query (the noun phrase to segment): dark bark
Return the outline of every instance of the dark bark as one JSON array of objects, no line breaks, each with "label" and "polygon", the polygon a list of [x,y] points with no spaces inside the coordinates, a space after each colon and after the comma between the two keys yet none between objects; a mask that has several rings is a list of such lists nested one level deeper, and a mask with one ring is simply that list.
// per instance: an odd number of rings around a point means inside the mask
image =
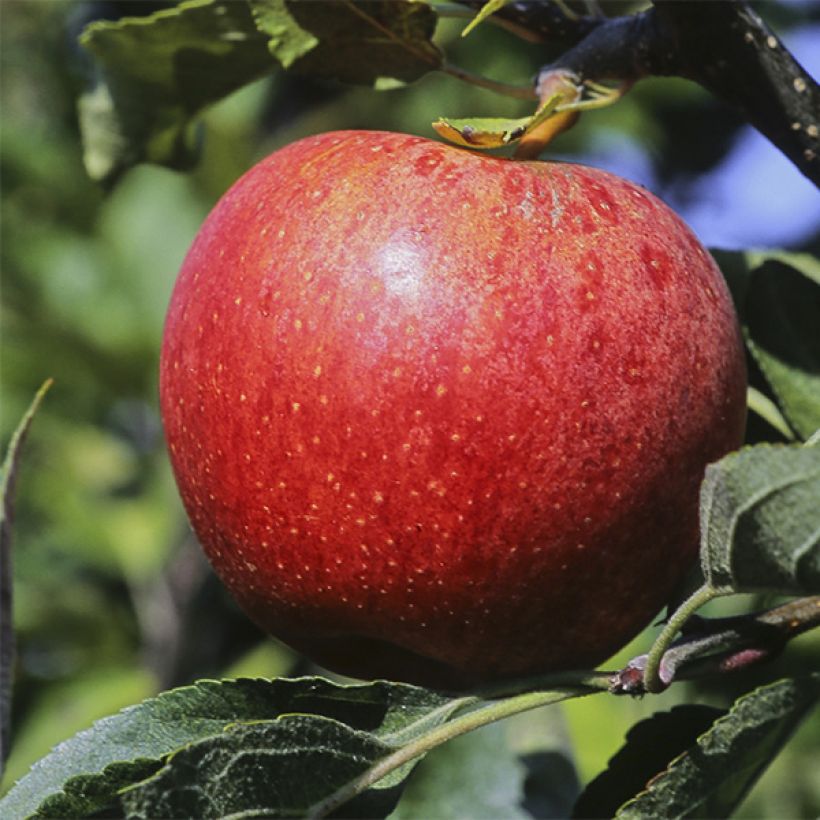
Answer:
[{"label": "dark bark", "polygon": [[676,76],[694,81],[734,108],[775,145],[814,183],[820,187],[820,87],[758,16],[746,3],[732,0],[655,0],[655,5],[644,13],[612,18],[581,17],[561,23],[562,11],[551,2],[518,2],[504,7],[498,14],[518,26],[528,26],[543,39],[555,37],[571,43],[566,53],[542,71],[566,69],[583,79],[633,82],[649,76]]},{"label": "dark bark", "polygon": [[[666,688],[675,680],[693,679],[715,674],[740,670],[776,658],[791,639],[820,625],[820,595],[790,601],[767,611],[718,619],[708,619],[693,615],[686,624],[680,638],[674,642],[664,655],[661,666],[661,687]],[[648,693],[643,681],[647,656],[643,655],[632,660],[612,677],[610,691],[614,694],[642,695]]]},{"label": "dark bark", "polygon": [[656,44],[650,66],[653,74],[681,76],[695,81],[725,102],[739,109],[748,121],[773,143],[816,185],[820,185],[820,87],[751,8],[743,2],[659,2],[651,11]]}]

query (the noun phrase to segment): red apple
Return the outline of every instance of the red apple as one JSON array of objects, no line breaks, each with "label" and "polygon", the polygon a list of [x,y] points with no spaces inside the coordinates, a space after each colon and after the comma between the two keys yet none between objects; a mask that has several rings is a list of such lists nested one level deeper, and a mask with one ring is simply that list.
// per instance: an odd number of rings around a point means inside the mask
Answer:
[{"label": "red apple", "polygon": [[161,406],[175,475],[194,529],[216,570],[248,614],[266,630],[331,669],[357,677],[384,677],[449,688],[599,663],[633,636],[663,605],[697,554],[698,486],[706,465],[741,443],[745,412],[744,356],[730,297],[714,261],[676,215],[646,190],[608,173],[572,164],[497,159],[412,136],[374,132],[336,132],[305,139],[274,153],[246,173],[217,204],[194,241],[179,276],[168,313],[161,364]]}]

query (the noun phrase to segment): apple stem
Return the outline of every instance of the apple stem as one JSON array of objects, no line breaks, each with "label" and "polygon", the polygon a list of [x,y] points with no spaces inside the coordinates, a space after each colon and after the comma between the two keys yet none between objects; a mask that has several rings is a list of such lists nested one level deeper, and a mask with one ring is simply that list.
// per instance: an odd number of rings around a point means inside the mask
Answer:
[{"label": "apple stem", "polygon": [[580,102],[584,90],[577,77],[569,72],[557,71],[545,73],[539,77],[536,89],[540,103],[536,116],[547,107],[554,112],[547,119],[525,132],[518,144],[514,155],[515,159],[524,160],[535,159],[554,137],[573,126],[578,118],[578,114],[571,109],[572,104]]},{"label": "apple stem", "polygon": [[661,675],[661,663],[664,655],[671,645],[684,623],[700,608],[713,599],[725,594],[710,585],[704,584],[682,603],[669,619],[653,644],[646,658],[646,663],[643,674],[643,685],[646,692],[653,693],[658,693],[667,688],[668,682],[663,681]]},{"label": "apple stem", "polygon": [[471,696],[459,699],[458,708],[466,708],[470,710],[455,718],[426,732],[380,760],[360,775],[342,786],[326,798],[314,805],[306,814],[307,818],[323,818],[395,770],[446,742],[471,731],[520,713],[575,697],[609,691],[611,672],[573,672],[548,676],[542,682],[553,688],[531,691],[500,700],[488,701]]},{"label": "apple stem", "polygon": [[[535,117],[549,106],[553,113],[537,125],[528,129],[522,137],[514,154],[515,159],[524,160],[535,159],[557,135],[570,128],[576,123],[581,112],[600,108],[616,103],[631,87],[631,83],[625,82],[615,87],[608,87],[595,82],[582,81],[573,73],[560,70],[542,72],[536,85],[536,92],[541,103]],[[585,93],[590,95],[584,98]]]}]

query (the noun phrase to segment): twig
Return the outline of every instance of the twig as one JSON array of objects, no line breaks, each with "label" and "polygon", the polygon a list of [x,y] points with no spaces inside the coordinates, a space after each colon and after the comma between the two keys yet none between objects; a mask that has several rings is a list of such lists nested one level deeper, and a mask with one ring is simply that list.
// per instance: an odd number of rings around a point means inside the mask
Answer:
[{"label": "twig", "polygon": [[679,76],[696,82],[725,102],[740,110],[744,117],[785,154],[807,177],[820,187],[820,87],[746,3],[729,0],[706,2],[681,0],[661,3],[642,13],[600,21],[587,35],[543,71],[569,70],[584,80],[615,79],[628,82],[651,76]]},{"label": "twig", "polygon": [[820,87],[747,3],[727,1],[703,3],[690,2],[658,4],[655,9],[661,49],[657,50],[654,74],[664,74],[664,61],[669,48],[674,51],[672,73],[695,81],[719,98],[741,111],[748,121],[782,151],[807,177],[820,187]]},{"label": "twig", "polygon": [[[634,658],[625,668],[612,677],[611,691],[616,694],[640,695],[665,690],[673,681],[697,678],[712,674],[738,670],[772,658],[779,654],[790,639],[820,625],[820,595],[796,600],[763,612],[720,619],[705,619],[696,616],[687,621],[687,629],[681,638],[665,648],[656,666],[657,676],[650,666],[651,653]],[[680,619],[675,620],[676,625],[680,625]]]}]

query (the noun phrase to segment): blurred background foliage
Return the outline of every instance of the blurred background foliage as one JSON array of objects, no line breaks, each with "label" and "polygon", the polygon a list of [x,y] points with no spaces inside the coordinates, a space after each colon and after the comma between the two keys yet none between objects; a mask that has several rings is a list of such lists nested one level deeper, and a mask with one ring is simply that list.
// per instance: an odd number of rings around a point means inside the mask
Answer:
[{"label": "blurred background foliage", "polygon": [[[56,379],[31,433],[19,481],[15,541],[15,615],[19,644],[14,707],[13,750],[3,790],[53,745],[98,718],[164,688],[207,676],[299,674],[310,670],[306,663],[257,632],[237,610],[208,570],[188,529],[165,455],[156,397],[156,373],[163,317],[176,272],[199,224],[215,201],[238,176],[266,153],[307,134],[342,128],[378,128],[434,136],[429,124],[439,116],[523,116],[528,106],[435,74],[403,89],[379,92],[279,74],[249,86],[209,111],[204,121],[201,163],[187,176],[147,165],[132,170],[109,192],[91,183],[83,171],[75,105],[86,64],[75,37],[89,20],[147,13],[163,4],[148,2],[67,2],[2,0],[2,89],[2,440],[4,444],[41,381]],[[617,106],[583,116],[579,125],[555,143],[555,156],[609,168],[649,187],[676,207],[710,247],[780,247],[817,253],[820,248],[820,200],[816,190],[767,141],[690,82],[659,79],[643,81]],[[598,774],[636,720],[685,700],[725,707],[735,695],[778,674],[769,667],[726,680],[677,687],[663,695],[639,701],[601,697],[571,702],[563,711],[582,784]],[[742,816],[815,817],[820,811],[820,720],[808,721],[746,801]],[[457,37],[463,22],[443,21],[437,35],[452,62],[497,79],[525,85],[550,55],[549,48],[526,44],[487,24],[462,41]],[[820,3],[764,3],[759,10],[811,73],[820,75]],[[820,635],[797,639],[778,663],[785,670],[817,663]],[[608,664],[612,668],[649,646],[651,628]]]}]

